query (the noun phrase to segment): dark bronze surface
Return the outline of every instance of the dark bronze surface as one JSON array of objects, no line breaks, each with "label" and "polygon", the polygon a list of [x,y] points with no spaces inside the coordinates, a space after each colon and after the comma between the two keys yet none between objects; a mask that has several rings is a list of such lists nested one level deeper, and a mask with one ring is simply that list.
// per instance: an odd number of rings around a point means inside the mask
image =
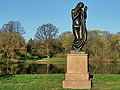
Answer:
[{"label": "dark bronze surface", "polygon": [[73,9],[72,9],[71,13],[72,13],[73,27],[72,25],[73,31],[74,37],[75,37],[73,42],[72,51],[76,52],[80,52],[82,49],[86,41],[87,37],[86,21],[87,16],[86,12],[87,10],[87,6],[84,6],[84,3],[80,2],[81,3],[78,3],[76,7]]}]

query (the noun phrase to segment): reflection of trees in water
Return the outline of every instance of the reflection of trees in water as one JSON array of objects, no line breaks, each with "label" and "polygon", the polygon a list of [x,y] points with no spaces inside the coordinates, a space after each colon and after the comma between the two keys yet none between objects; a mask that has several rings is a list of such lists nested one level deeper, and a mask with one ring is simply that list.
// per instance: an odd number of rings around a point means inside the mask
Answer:
[{"label": "reflection of trees in water", "polygon": [[116,62],[108,62],[102,61],[104,62],[90,62],[90,66],[89,67],[90,73],[104,74],[119,74],[120,72],[120,68],[119,70],[120,66],[120,63]]},{"label": "reflection of trees in water", "polygon": [[27,70],[27,74],[40,74],[38,73],[46,74],[47,72],[47,65],[43,64],[30,64],[28,68],[25,70]]},{"label": "reflection of trees in water", "polygon": [[[0,75],[11,74],[40,74],[55,73],[66,73],[66,64],[43,64],[27,63],[23,63],[21,64],[1,64],[0,67]],[[120,63],[116,62],[97,62],[93,61],[95,62],[90,62],[89,69],[90,73],[95,73],[102,74],[106,73],[107,74],[120,74],[120,68],[119,70],[120,66]]]},{"label": "reflection of trees in water", "polygon": [[65,73],[66,69],[66,65],[64,64],[53,64],[55,65],[49,64],[42,64],[28,63],[23,63],[21,64],[1,64],[0,67],[0,73],[1,75],[10,74],[40,74],[55,73]]},{"label": "reflection of trees in water", "polygon": [[31,64],[27,63],[24,63],[20,64],[1,64],[0,67],[0,73],[1,75],[10,74],[32,74],[37,73],[35,74],[40,73],[47,73],[46,69],[47,71],[47,67],[44,63],[44,65],[40,64]]},{"label": "reflection of trees in water", "polygon": [[65,73],[66,72],[65,68],[66,70],[66,65],[64,64],[50,64],[48,67],[48,73]]},{"label": "reflection of trees in water", "polygon": [[12,73],[16,74],[17,70],[17,66],[19,65],[15,64],[1,64],[0,67],[0,74],[14,74]]}]

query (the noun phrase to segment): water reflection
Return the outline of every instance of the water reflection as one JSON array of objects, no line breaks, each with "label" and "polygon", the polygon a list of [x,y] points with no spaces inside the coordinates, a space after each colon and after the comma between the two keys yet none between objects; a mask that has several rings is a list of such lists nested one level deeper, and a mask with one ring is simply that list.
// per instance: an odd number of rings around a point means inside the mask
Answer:
[{"label": "water reflection", "polygon": [[[48,74],[55,73],[66,73],[66,64],[44,64],[28,63],[22,63],[18,64],[0,64],[0,75],[11,74],[45,74],[50,73]],[[90,62],[89,65],[89,72],[92,74],[96,73],[97,74],[120,74],[120,63],[118,62]]]},{"label": "water reflection", "polygon": [[66,65],[64,64],[43,64],[29,63],[22,63],[20,64],[0,64],[0,75],[11,74],[40,74],[55,73],[65,73]]},{"label": "water reflection", "polygon": [[98,62],[92,61],[94,62],[90,62],[89,65],[89,72],[95,74],[93,73],[100,74],[120,74],[120,63],[118,62],[109,62],[111,61],[107,62],[109,61]]}]

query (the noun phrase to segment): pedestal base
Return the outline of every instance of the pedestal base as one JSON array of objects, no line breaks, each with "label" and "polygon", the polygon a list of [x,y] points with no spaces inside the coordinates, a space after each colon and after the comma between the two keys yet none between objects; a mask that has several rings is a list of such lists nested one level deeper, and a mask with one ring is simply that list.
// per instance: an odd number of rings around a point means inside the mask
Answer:
[{"label": "pedestal base", "polygon": [[63,82],[63,88],[67,88],[80,89],[90,89],[91,87],[91,80],[89,79],[88,66],[88,58],[87,54],[83,53],[79,54],[68,54],[67,57],[67,73],[65,75],[65,80]]},{"label": "pedestal base", "polygon": [[70,88],[79,89],[77,88],[84,89],[90,89],[91,87],[91,81],[85,81],[71,80],[67,80],[63,81],[63,88]]}]

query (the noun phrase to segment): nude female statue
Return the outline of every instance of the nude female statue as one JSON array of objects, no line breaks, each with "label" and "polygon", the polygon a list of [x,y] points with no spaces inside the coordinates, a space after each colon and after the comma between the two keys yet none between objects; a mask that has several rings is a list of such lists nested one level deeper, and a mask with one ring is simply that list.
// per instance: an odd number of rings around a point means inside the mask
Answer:
[{"label": "nude female statue", "polygon": [[[76,7],[73,9],[72,9],[71,13],[72,13],[73,27],[72,25],[73,31],[73,32],[75,39],[74,39],[72,48],[75,52],[79,52],[81,50],[85,43],[87,38],[86,22],[87,14],[86,15],[87,7],[87,6],[84,7],[84,5],[81,1],[80,3],[78,3]],[[82,9],[84,8],[84,10]]]}]

